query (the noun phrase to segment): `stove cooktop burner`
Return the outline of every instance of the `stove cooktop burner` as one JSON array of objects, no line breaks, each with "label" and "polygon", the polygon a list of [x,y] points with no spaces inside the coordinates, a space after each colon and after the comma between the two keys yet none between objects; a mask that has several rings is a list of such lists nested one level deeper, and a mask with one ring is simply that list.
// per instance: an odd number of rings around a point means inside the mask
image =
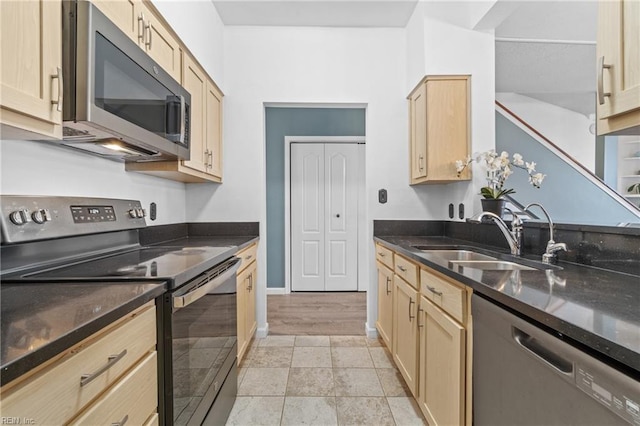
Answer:
[{"label": "stove cooktop burner", "polygon": [[43,271],[27,274],[22,277],[34,280],[57,279],[72,279],[119,278],[123,279],[130,278],[151,278],[155,279],[162,278],[174,280],[176,286],[182,283],[181,275],[190,270],[192,275],[200,273],[212,266],[231,256],[235,247],[203,247],[142,247],[136,250],[119,253],[67,266],[63,266]]}]

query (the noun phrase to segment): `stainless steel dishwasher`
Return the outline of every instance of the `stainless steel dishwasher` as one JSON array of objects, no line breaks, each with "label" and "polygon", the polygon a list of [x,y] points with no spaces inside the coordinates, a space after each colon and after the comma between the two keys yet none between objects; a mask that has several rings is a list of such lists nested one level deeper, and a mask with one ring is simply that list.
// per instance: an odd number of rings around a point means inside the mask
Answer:
[{"label": "stainless steel dishwasher", "polygon": [[640,384],[635,380],[532,324],[475,294],[472,298],[473,326],[473,422],[475,426],[518,425],[640,425]]}]

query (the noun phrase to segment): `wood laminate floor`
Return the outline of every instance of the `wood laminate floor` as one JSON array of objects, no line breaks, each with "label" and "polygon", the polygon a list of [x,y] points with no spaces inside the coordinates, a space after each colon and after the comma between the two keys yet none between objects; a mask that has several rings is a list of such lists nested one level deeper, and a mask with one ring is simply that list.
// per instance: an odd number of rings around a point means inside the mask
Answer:
[{"label": "wood laminate floor", "polygon": [[364,335],[366,318],[366,292],[350,292],[310,293],[304,292],[285,295],[267,295],[267,321],[269,325],[269,335]]}]

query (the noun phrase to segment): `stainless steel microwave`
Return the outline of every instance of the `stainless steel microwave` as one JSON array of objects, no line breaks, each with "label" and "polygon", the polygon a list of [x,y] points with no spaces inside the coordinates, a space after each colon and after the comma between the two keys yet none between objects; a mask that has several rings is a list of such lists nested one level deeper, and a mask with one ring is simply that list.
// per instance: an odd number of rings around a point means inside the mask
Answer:
[{"label": "stainless steel microwave", "polygon": [[63,120],[63,144],[104,157],[120,161],[157,161],[189,158],[190,112],[190,94],[132,40],[92,4],[83,0],[74,1],[64,0],[63,5],[63,73],[67,80],[64,85]]}]

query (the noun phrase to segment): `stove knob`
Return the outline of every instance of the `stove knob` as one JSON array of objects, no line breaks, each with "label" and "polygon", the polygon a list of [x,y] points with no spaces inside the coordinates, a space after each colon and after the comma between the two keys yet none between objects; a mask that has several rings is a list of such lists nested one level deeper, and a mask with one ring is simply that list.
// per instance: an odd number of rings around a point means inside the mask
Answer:
[{"label": "stove knob", "polygon": [[136,209],[132,208],[132,209],[128,211],[130,217],[133,218],[138,218],[138,213]]},{"label": "stove knob", "polygon": [[146,212],[145,210],[141,208],[137,208],[136,210],[139,218],[143,218],[146,217]]},{"label": "stove knob", "polygon": [[23,209],[21,210],[15,211],[11,213],[10,214],[10,220],[16,225],[23,225],[31,221],[31,218],[29,214],[29,210]]},{"label": "stove knob", "polygon": [[34,211],[31,216],[34,222],[39,224],[43,224],[44,223],[52,220],[52,217],[48,209],[41,209]]}]

